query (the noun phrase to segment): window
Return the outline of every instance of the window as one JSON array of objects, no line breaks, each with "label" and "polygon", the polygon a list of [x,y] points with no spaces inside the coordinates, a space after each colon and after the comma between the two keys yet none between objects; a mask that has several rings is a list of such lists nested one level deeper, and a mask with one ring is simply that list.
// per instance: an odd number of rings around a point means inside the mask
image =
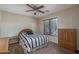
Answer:
[{"label": "window", "polygon": [[57,24],[58,20],[55,16],[55,18],[44,20],[44,34],[47,35],[57,36],[58,30],[57,31],[58,26],[58,22]]},{"label": "window", "polygon": [[44,23],[44,34],[48,34],[46,35],[50,34],[50,30],[49,27],[50,29],[49,24],[49,20],[45,20]]}]

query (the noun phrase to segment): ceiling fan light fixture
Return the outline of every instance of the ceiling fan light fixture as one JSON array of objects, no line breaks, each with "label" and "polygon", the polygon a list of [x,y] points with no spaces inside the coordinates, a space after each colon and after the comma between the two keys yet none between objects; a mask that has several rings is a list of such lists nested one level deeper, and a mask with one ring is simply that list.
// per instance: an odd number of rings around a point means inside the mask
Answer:
[{"label": "ceiling fan light fixture", "polygon": [[36,12],[33,14],[36,15]]}]

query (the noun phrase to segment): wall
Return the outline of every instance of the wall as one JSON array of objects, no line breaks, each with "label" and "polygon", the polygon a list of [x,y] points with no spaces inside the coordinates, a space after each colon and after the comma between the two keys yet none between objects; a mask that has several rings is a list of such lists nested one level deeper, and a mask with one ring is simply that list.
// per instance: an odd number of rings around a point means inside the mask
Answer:
[{"label": "wall", "polygon": [[[41,19],[39,23],[40,25],[40,31],[42,34],[43,30],[43,24],[42,20],[43,20],[55,17],[55,16],[58,17],[58,28],[73,28],[77,29],[77,49],[79,49],[79,5],[72,7],[61,11],[59,12],[54,13],[48,16],[46,16],[42,18]],[[50,36],[50,40],[56,43],[58,42],[58,41],[57,37],[56,39],[52,39],[55,37],[51,36],[53,37]]]},{"label": "wall", "polygon": [[2,12],[1,26],[0,27],[1,27],[0,32],[1,32],[1,36],[0,37],[8,37],[17,35],[19,32],[20,31],[25,28],[29,28],[32,29],[36,34],[36,19],[22,15],[15,14],[3,11]]}]

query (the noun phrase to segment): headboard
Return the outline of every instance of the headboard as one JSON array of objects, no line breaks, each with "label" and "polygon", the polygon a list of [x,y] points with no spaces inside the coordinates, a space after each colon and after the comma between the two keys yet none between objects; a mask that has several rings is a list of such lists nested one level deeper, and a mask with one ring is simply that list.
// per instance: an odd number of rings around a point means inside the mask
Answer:
[{"label": "headboard", "polygon": [[24,29],[20,31],[18,35],[23,32],[33,31],[30,29]]}]

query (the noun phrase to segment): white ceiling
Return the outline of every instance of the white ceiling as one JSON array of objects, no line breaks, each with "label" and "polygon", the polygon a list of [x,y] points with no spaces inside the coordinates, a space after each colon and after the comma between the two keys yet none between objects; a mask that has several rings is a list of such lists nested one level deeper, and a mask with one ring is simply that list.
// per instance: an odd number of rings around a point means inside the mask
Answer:
[{"label": "white ceiling", "polygon": [[44,4],[45,7],[41,9],[40,10],[44,11],[49,10],[49,12],[45,12],[45,14],[44,14],[37,12],[37,15],[34,15],[34,12],[26,12],[24,11],[32,9],[24,4],[0,4],[0,10],[6,11],[19,14],[28,16],[37,17],[42,17],[46,15],[48,15],[52,13],[57,12],[64,9],[74,6],[76,4],[72,5],[74,4]]}]

